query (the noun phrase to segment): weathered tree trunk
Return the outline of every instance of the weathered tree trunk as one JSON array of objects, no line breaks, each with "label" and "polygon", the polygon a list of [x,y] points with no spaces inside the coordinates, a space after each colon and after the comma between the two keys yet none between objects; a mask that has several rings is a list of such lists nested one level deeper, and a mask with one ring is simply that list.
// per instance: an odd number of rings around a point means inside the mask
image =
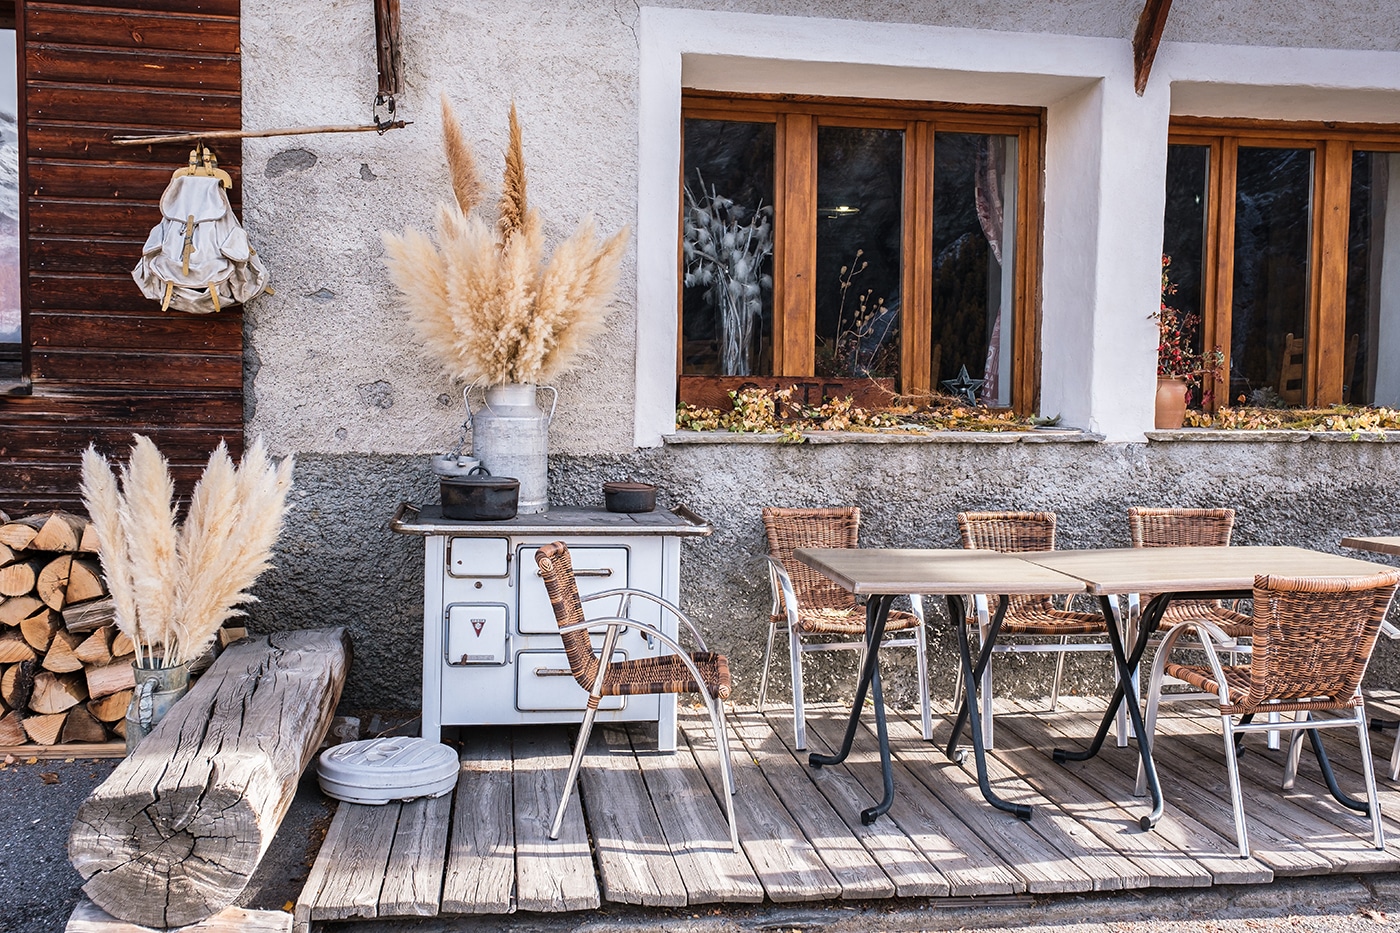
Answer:
[{"label": "weathered tree trunk", "polygon": [[173,927],[197,922],[228,906],[245,887],[291,803],[300,774],[313,757],[330,724],[350,662],[350,642],[344,628],[279,633],[238,643],[226,650],[182,700],[79,809],[68,844],[71,863],[87,881],[83,889],[94,902],[117,918],[152,927]]}]

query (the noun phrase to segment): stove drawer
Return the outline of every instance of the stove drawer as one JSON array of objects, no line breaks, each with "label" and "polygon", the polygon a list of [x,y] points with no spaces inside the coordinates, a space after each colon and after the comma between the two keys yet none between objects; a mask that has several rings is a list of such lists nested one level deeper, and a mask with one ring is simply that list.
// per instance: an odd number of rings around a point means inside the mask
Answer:
[{"label": "stove drawer", "polygon": [[447,606],[444,640],[445,663],[452,666],[489,664],[502,666],[508,662],[510,649],[509,610],[505,604],[457,604]]},{"label": "stove drawer", "polygon": [[505,538],[486,538],[456,537],[449,540],[447,559],[447,570],[451,577],[507,577],[509,573],[509,559],[510,555],[509,540]]},{"label": "stove drawer", "polygon": [[[516,653],[516,709],[523,712],[580,711],[586,709],[588,694],[573,677],[566,653],[562,651],[528,650]],[[625,707],[626,697],[602,697],[599,710],[619,710]],[[627,652],[614,650],[613,661],[627,660]]]},{"label": "stove drawer", "polygon": [[[570,551],[580,596],[584,597],[601,591],[629,586],[629,549],[625,547],[571,546]],[[535,560],[536,546],[521,546],[517,555],[519,571],[518,614],[518,630],[524,634],[548,634],[558,632],[556,620]],[[585,615],[592,618],[616,614],[618,607],[616,600],[602,600],[597,603],[585,605]]]}]

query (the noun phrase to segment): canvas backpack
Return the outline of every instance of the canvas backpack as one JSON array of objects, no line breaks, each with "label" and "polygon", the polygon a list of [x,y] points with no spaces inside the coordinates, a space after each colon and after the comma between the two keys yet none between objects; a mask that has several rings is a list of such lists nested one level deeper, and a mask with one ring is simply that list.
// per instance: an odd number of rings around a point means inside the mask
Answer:
[{"label": "canvas backpack", "polygon": [[191,153],[191,166],[176,172],[160,201],[162,220],[151,231],[143,247],[143,255],[131,274],[145,296],[161,302],[162,311],[170,308],[199,314],[210,313],[244,302],[268,289],[268,271],[252,247],[224,192],[228,174],[216,168],[206,148],[202,167]]}]

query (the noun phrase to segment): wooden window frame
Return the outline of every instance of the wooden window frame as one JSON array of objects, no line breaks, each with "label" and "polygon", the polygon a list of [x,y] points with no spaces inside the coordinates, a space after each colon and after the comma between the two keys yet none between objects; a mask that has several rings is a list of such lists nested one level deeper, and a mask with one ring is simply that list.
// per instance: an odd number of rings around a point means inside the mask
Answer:
[{"label": "wooden window frame", "polygon": [[[845,99],[795,95],[741,94],[688,90],[682,96],[682,151],[685,120],[700,119],[775,124],[773,319],[773,376],[812,379],[815,371],[816,175],[817,129],[822,126],[857,126],[903,130],[905,134],[900,389],[904,395],[917,396],[936,390],[931,377],[933,194],[934,136],[935,132],[994,133],[1018,137],[1016,215],[1012,405],[1016,413],[1033,413],[1038,402],[1045,116],[1044,108],[945,104],[867,99]],[[684,373],[683,329],[679,327],[676,372]]]},{"label": "wooden window frame", "polygon": [[1320,407],[1342,402],[1345,364],[1346,287],[1352,158],[1355,151],[1400,151],[1400,127],[1381,124],[1348,124],[1328,122],[1295,122],[1177,117],[1171,120],[1168,144],[1206,146],[1210,150],[1207,177],[1207,218],[1202,273],[1203,347],[1219,347],[1226,361],[1211,393],[1211,409],[1234,402],[1228,396],[1233,291],[1237,154],[1239,147],[1311,149],[1314,153],[1310,271],[1304,333],[1305,358],[1302,405]]}]

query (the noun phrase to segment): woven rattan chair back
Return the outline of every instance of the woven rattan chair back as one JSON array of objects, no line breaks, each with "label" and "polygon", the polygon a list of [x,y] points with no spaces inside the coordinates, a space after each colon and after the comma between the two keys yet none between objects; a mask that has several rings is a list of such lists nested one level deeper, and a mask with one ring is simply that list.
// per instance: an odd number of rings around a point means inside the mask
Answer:
[{"label": "woven rattan chair back", "polygon": [[1229,546],[1235,514],[1233,509],[1133,508],[1128,510],[1132,547]]},{"label": "woven rattan chair back", "polygon": [[[1200,546],[1229,546],[1235,514],[1233,509],[1150,508],[1130,507],[1128,513],[1131,540],[1133,548]],[[1179,601],[1173,604],[1178,615],[1191,610],[1208,613],[1222,607],[1221,600],[1199,600],[1187,602]],[[1138,596],[1143,606],[1157,594],[1144,593]]]},{"label": "woven rattan chair back", "polygon": [[[851,609],[856,603],[853,595],[817,571],[794,559],[793,550],[800,548],[854,548],[858,546],[860,510],[854,507],[813,509],[764,507],[762,516],[771,555],[781,562],[791,579],[800,605],[805,610],[830,609]],[[779,594],[779,612],[786,610]]]},{"label": "woven rattan chair back", "polygon": [[[962,547],[968,549],[992,550],[1011,553],[1022,552],[1051,551],[1055,549],[1056,515],[1051,512],[959,512],[957,518]],[[1012,596],[1008,606],[1008,615],[1012,616],[1030,610],[1049,610],[1054,607],[1050,596]]]},{"label": "woven rattan chair back", "polygon": [[[585,618],[569,551],[562,542],[554,542],[538,548],[536,560],[559,628],[582,622]],[[577,682],[586,690],[591,690],[596,679],[599,662],[594,652],[588,632],[584,628],[570,632],[561,632],[561,636],[572,673]]]},{"label": "woven rattan chair back", "polygon": [[1389,570],[1364,578],[1295,578],[1259,575],[1254,583],[1253,647],[1248,694],[1234,698],[1230,713],[1255,712],[1266,704],[1281,704],[1288,710],[1334,709],[1361,705],[1360,686],[1385,616],[1400,579],[1400,571]]}]

